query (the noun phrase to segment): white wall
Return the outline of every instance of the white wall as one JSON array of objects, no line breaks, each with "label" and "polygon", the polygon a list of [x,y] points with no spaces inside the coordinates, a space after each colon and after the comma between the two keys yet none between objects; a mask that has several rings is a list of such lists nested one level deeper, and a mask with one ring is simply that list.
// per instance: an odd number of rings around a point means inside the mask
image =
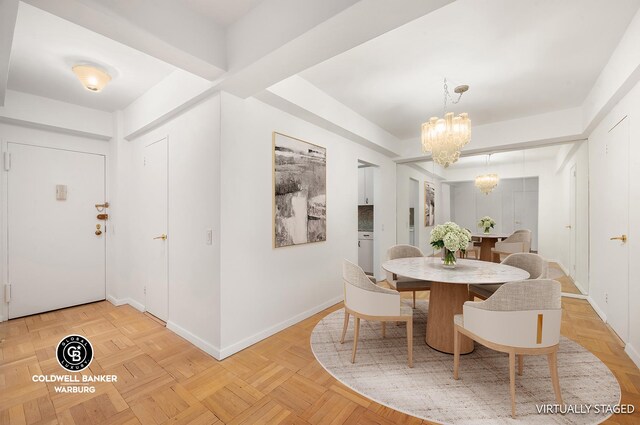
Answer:
[{"label": "white wall", "polygon": [[[118,302],[128,302],[140,308],[144,306],[145,269],[146,265],[144,232],[145,220],[142,202],[144,189],[142,180],[144,147],[154,141],[168,137],[168,193],[169,311],[167,326],[212,355],[217,356],[220,342],[220,283],[219,279],[220,237],[220,172],[220,97],[217,93],[167,122],[130,142],[123,139],[118,140],[118,197],[116,218],[118,243],[118,286],[110,295]],[[214,245],[206,245],[206,229],[213,229]]]},{"label": "white wall", "polygon": [[[374,264],[383,258],[387,248],[395,243],[395,207],[396,165],[389,158],[251,98],[245,100],[222,92],[222,122],[221,173],[223,184],[221,190],[221,304],[222,310],[221,355],[225,357],[342,299],[341,261],[346,259],[357,263],[357,229],[358,159],[376,165],[377,180],[374,186],[376,244],[374,248]],[[272,243],[272,131],[276,131],[327,147],[327,242],[322,242],[274,249]]]},{"label": "white wall", "polygon": [[443,188],[440,179],[428,175],[428,174],[408,165],[398,164],[396,171],[396,232],[397,244],[409,244],[409,208],[411,205],[411,200],[415,195],[410,192],[410,179],[418,180],[418,206],[415,211],[415,236],[419,248],[427,255],[432,254],[434,251],[429,242],[432,226],[428,227],[424,227],[424,186],[425,182],[429,182],[433,184],[435,188],[435,210],[436,214],[435,221],[436,224],[441,224],[449,220],[449,198],[448,194],[443,193]]},{"label": "white wall", "polygon": [[[589,136],[590,164],[590,170],[592,178],[606,179],[608,172],[605,162],[601,161],[600,156],[595,154],[601,151],[601,142],[610,128],[625,116],[629,118],[629,212],[628,245],[629,267],[628,273],[629,279],[629,337],[627,342],[626,351],[639,367],[640,364],[640,262],[636,260],[640,257],[640,185],[640,146],[637,142],[640,138],[640,84],[636,84],[602,121]],[[597,309],[601,312],[606,312],[606,305],[605,294],[610,283],[606,280],[599,280],[593,277],[602,273],[596,273],[597,269],[606,271],[607,266],[606,259],[592,254],[590,256],[591,275],[590,286],[590,296]],[[599,194],[592,190],[590,194],[590,230],[601,224],[594,219],[597,217],[606,217],[609,206],[598,202]],[[592,239],[591,246],[596,243],[603,243]]]}]

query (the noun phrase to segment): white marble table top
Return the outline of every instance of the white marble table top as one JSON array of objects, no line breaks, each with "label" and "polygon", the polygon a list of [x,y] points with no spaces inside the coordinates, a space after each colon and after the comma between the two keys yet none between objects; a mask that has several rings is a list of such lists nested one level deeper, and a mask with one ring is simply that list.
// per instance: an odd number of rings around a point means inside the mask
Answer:
[{"label": "white marble table top", "polygon": [[452,269],[443,267],[441,257],[412,257],[389,260],[382,264],[382,268],[391,273],[413,279],[458,284],[494,284],[527,279],[531,276],[527,271],[511,266],[479,260],[457,259],[456,267]]},{"label": "white marble table top", "polygon": [[495,238],[504,239],[512,235],[510,234],[501,234],[491,233],[487,234],[481,233],[472,233],[471,235],[472,237],[487,238]]}]

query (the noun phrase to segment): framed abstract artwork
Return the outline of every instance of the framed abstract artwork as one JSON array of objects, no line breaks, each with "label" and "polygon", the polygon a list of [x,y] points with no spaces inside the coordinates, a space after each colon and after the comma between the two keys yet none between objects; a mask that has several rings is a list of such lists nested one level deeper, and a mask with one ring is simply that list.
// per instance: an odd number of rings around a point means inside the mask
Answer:
[{"label": "framed abstract artwork", "polygon": [[326,148],[292,137],[273,131],[273,242],[275,248],[309,243],[326,241]]},{"label": "framed abstract artwork", "polygon": [[435,187],[431,183],[424,181],[424,226],[426,227],[435,226]]}]

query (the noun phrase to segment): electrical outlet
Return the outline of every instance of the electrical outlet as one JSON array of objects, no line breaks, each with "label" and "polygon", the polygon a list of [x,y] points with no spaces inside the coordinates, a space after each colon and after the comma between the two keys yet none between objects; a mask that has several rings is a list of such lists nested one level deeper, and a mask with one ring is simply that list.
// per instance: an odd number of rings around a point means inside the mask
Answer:
[{"label": "electrical outlet", "polygon": [[605,293],[605,303],[609,304],[608,303],[608,293]]},{"label": "electrical outlet", "polygon": [[143,292],[145,296],[146,294],[146,285],[143,289]]}]

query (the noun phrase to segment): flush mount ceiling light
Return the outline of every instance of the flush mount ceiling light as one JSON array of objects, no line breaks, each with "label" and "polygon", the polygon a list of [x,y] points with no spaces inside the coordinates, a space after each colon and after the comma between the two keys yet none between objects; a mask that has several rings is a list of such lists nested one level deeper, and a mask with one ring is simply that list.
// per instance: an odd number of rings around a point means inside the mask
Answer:
[{"label": "flush mount ceiling light", "polygon": [[72,67],[73,71],[80,81],[83,86],[88,90],[94,92],[99,92],[108,84],[112,77],[104,70],[93,65],[79,64]]},{"label": "flush mount ceiling light", "polygon": [[[488,173],[481,175],[477,176],[475,180],[475,186],[479,188],[480,191],[486,195],[493,191],[494,188],[498,185],[499,179],[497,174],[493,173]],[[488,169],[489,159],[490,161],[490,155],[488,155],[486,164]]]},{"label": "flush mount ceiling light", "polygon": [[[450,165],[454,163],[459,159],[460,151],[470,140],[471,134],[471,121],[466,113],[462,113],[456,117],[452,112],[447,113],[447,98],[451,98],[448,89],[446,78],[444,80],[444,118],[431,117],[428,121],[422,124],[422,131],[421,136],[423,152],[428,153],[430,152],[434,161],[446,168]],[[468,84],[455,87],[454,92],[459,95],[456,101],[451,99],[452,104],[457,104],[462,96],[469,88]]]}]

